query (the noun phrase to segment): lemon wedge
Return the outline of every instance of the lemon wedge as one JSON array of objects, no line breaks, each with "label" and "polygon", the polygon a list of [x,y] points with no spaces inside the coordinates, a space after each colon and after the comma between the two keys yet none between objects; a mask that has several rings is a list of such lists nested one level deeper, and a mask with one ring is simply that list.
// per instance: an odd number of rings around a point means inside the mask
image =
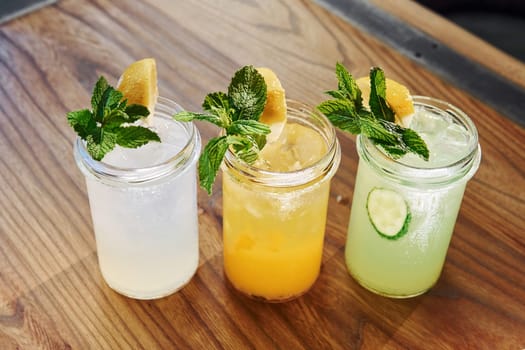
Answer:
[{"label": "lemon wedge", "polygon": [[[394,112],[395,113],[396,123],[407,128],[409,126],[414,110],[412,98],[408,88],[401,84],[393,80],[386,78],[386,100]],[[365,106],[369,106],[370,85],[370,81],[369,77],[362,77],[356,80],[356,82],[362,93],[363,103]]]},{"label": "lemon wedge", "polygon": [[259,121],[268,125],[271,131],[267,138],[267,142],[273,142],[277,140],[281,134],[286,123],[287,116],[285,91],[276,75],[270,68],[261,67],[256,69],[263,77],[267,86],[267,100],[262,114]]},{"label": "lemon wedge", "polygon": [[120,78],[117,84],[117,90],[119,90],[127,100],[128,105],[133,104],[139,104],[147,107],[150,113],[147,119],[149,120],[153,115],[155,105],[157,101],[158,93],[157,78],[156,61],[152,58],[146,58],[133,63],[126,68]]}]

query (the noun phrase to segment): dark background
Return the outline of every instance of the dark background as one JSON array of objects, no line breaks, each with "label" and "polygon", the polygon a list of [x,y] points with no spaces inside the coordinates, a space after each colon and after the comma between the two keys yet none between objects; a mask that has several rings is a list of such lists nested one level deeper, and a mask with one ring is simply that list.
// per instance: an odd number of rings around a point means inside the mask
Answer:
[{"label": "dark background", "polygon": [[467,30],[525,63],[525,0],[417,0],[418,3],[442,15]]}]

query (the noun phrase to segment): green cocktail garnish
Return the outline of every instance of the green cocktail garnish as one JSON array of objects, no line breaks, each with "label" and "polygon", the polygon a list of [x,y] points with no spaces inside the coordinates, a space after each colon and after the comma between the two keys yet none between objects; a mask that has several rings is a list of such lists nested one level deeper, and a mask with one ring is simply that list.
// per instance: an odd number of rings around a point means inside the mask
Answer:
[{"label": "green cocktail garnish", "polygon": [[316,107],[332,122],[335,127],[353,134],[363,134],[375,144],[381,146],[391,158],[397,159],[408,153],[414,153],[428,161],[429,157],[429,150],[424,140],[413,130],[395,123],[395,115],[386,98],[386,83],[384,73],[381,68],[373,67],[370,72],[370,85],[369,110],[363,103],[362,93],[355,80],[342,64],[336,63],[336,73],[338,80],[338,89],[325,92],[334,98],[323,102]]},{"label": "green cocktail garnish", "polygon": [[263,148],[266,142],[266,135],[270,133],[270,128],[265,124],[258,121],[264,109],[267,95],[267,88],[263,76],[252,66],[245,66],[236,72],[231,81],[227,93],[221,92],[214,92],[207,95],[204,100],[202,107],[207,113],[197,113],[185,111],[177,113],[173,118],[179,121],[203,120],[211,123],[223,129],[223,134],[210,140],[205,147],[199,159],[199,175],[200,185],[210,194],[219,168],[227,150],[230,146],[235,155],[250,165],[257,160],[259,151]]},{"label": "green cocktail garnish", "polygon": [[147,107],[136,104],[128,104],[122,93],[108,84],[105,78],[101,76],[94,87],[91,102],[92,110],[84,109],[67,113],[67,119],[69,124],[77,133],[80,138],[85,141],[88,152],[95,160],[100,160],[117,145],[129,148],[136,148],[152,141],[161,142],[157,133],[145,127],[131,124],[149,115]]}]

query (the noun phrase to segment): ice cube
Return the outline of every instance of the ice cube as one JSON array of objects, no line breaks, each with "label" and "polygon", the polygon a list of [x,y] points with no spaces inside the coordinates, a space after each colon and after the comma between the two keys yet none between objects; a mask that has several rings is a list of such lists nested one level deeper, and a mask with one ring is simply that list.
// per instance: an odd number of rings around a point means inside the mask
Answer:
[{"label": "ice cube", "polygon": [[327,146],[323,137],[316,131],[302,125],[293,123],[288,123],[282,133],[284,136],[279,138],[276,142],[269,143],[265,146],[260,154],[260,160],[257,164],[262,166],[266,169],[274,171],[296,171],[311,165],[323,157],[327,150]]},{"label": "ice cube", "polygon": [[462,126],[458,124],[450,124],[445,130],[442,134],[442,142],[459,146],[463,147],[467,145],[469,140],[469,135],[466,129]]},{"label": "ice cube", "polygon": [[426,110],[419,110],[414,115],[410,124],[410,128],[414,130],[419,133],[424,133],[436,135],[445,129],[451,122],[447,116],[443,114],[438,115]]}]

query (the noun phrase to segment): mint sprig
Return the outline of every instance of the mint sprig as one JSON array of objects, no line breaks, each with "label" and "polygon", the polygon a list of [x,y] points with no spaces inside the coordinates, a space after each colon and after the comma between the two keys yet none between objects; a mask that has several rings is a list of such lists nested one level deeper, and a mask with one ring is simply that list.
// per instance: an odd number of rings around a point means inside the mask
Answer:
[{"label": "mint sprig", "polygon": [[92,110],[84,109],[67,113],[67,119],[69,124],[77,133],[79,137],[85,141],[88,152],[94,159],[99,161],[118,144],[123,147],[130,148],[137,148],[151,141],[161,142],[157,133],[145,127],[134,125],[130,125],[138,120],[149,115],[147,107],[135,104],[128,105],[121,92],[115,89],[108,84],[105,78],[101,76],[94,87],[91,102]]},{"label": "mint sprig", "polygon": [[370,72],[370,80],[371,88],[369,100],[370,110],[366,109],[362,101],[362,94],[355,80],[342,64],[336,63],[336,75],[338,79],[338,89],[325,92],[334,98],[323,102],[316,107],[332,122],[335,127],[353,134],[362,134],[369,138],[373,143],[382,147],[391,158],[397,159],[410,152],[414,153],[428,161],[429,157],[429,151],[425,142],[414,130],[403,127],[395,123],[395,114],[386,101],[386,83],[384,72],[379,67],[373,67]]},{"label": "mint sprig", "polygon": [[211,139],[205,147],[199,159],[199,175],[200,185],[211,195],[212,187],[221,164],[227,150],[231,148],[235,155],[248,164],[253,164],[257,159],[259,151],[266,145],[266,135],[270,133],[270,128],[265,124],[258,121],[264,109],[266,103],[267,89],[263,76],[252,66],[245,66],[236,72],[231,80],[227,93],[221,92],[214,92],[207,95],[204,100],[202,107],[206,113],[198,113],[183,111],[174,115],[174,119],[180,121],[188,121],[199,120],[209,122],[224,130],[222,135]]}]

